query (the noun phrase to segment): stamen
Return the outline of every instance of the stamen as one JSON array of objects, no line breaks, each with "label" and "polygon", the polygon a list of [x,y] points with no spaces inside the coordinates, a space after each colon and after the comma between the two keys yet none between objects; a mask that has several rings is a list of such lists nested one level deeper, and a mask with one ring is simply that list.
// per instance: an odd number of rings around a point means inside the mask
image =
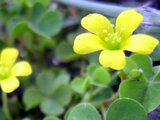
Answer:
[{"label": "stamen", "polygon": [[120,30],[123,31],[124,29],[122,26]]},{"label": "stamen", "polygon": [[104,28],[103,33],[107,33],[107,29],[105,29]]},{"label": "stamen", "polygon": [[108,37],[105,37],[105,38],[106,43],[109,39]]},{"label": "stamen", "polygon": [[108,33],[108,36],[112,35],[110,34],[112,33]]},{"label": "stamen", "polygon": [[117,36],[118,34],[116,31],[115,35]]},{"label": "stamen", "polygon": [[115,41],[112,41],[112,44],[115,44]]},{"label": "stamen", "polygon": [[117,42],[121,42],[121,37],[117,39]]},{"label": "stamen", "polygon": [[112,27],[115,27],[113,26],[115,25],[111,24]]}]

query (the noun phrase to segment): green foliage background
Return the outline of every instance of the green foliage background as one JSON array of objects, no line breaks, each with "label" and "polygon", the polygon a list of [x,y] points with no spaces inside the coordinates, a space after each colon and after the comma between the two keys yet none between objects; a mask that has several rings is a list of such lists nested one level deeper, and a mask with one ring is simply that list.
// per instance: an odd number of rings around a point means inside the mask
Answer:
[{"label": "green foliage background", "polygon": [[[86,31],[80,27],[80,19],[90,12],[84,10],[85,6],[81,6],[81,10],[73,7],[60,4],[61,3],[66,4],[65,0],[56,1],[44,0],[15,0],[11,1],[7,0],[0,0],[0,50],[7,47],[14,47],[18,49],[20,53],[19,60],[24,59],[30,62],[33,68],[33,74],[27,78],[20,78],[21,83],[21,87],[9,95],[8,103],[9,105],[9,109],[14,120],[93,120],[147,120],[147,112],[153,111],[160,103],[160,66],[154,66],[153,63],[160,60],[160,46],[159,44],[153,53],[149,58],[147,55],[134,54],[127,58],[127,66],[121,71],[114,71],[100,66],[98,60],[98,52],[88,55],[78,55],[73,52],[73,44],[75,36]],[[153,26],[146,30],[146,26],[144,22],[136,32],[141,32],[149,34],[158,38],[160,38],[159,28],[153,27]],[[116,13],[115,12],[111,18],[110,12],[106,12],[112,23],[114,23],[116,15],[124,9],[118,7]],[[0,120],[7,120],[1,105],[0,110]],[[156,14],[152,14],[151,10],[151,15],[156,18],[160,17]],[[157,21],[151,20],[152,25],[157,24]],[[72,6],[79,7],[77,3],[73,2]],[[119,91],[119,96],[119,98],[115,97]],[[119,90],[118,92],[117,89],[119,85]],[[71,4],[68,0],[69,5]],[[117,100],[113,102],[116,98]]]}]

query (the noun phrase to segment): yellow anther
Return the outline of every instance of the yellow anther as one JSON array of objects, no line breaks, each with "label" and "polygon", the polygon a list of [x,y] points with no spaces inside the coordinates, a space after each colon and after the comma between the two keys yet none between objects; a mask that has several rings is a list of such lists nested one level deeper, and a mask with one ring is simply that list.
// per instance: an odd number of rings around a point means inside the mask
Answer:
[{"label": "yellow anther", "polygon": [[118,34],[116,31],[115,35],[117,36]]},{"label": "yellow anther", "polygon": [[105,29],[104,28],[103,33],[107,33],[107,29]]},{"label": "yellow anther", "polygon": [[108,36],[112,35],[110,34],[112,33],[108,33]]},{"label": "yellow anther", "polygon": [[120,30],[123,31],[124,29],[122,26]]},{"label": "yellow anther", "polygon": [[112,41],[112,44],[115,44],[115,41]]},{"label": "yellow anther", "polygon": [[115,25],[111,24],[112,27],[115,27],[113,26]]},{"label": "yellow anther", "polygon": [[121,42],[121,37],[117,39],[117,42]]},{"label": "yellow anther", "polygon": [[105,38],[106,43],[109,39],[108,37],[105,37]]}]

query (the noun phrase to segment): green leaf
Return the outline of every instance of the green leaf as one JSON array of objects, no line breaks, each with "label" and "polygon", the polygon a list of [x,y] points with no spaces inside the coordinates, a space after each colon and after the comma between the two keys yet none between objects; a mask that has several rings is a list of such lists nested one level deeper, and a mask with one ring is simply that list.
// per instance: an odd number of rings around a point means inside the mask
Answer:
[{"label": "green leaf", "polygon": [[121,99],[121,98],[117,100],[112,103],[108,109],[106,116],[106,120],[146,120],[147,118],[147,114],[145,110],[141,104],[134,100],[127,98],[125,98]]},{"label": "green leaf", "polygon": [[78,55],[73,52],[73,48],[72,45],[68,44],[70,43],[65,42],[61,42],[56,48],[55,50],[55,54],[58,59],[64,62],[70,61],[75,59],[79,58],[79,55]]},{"label": "green leaf", "polygon": [[54,74],[50,71],[41,71],[43,72],[39,73],[36,79],[36,83],[39,88],[41,92],[48,96],[49,95],[51,95],[56,87],[56,84],[54,83],[56,83]]},{"label": "green leaf", "polygon": [[160,66],[157,66],[153,68],[153,72],[152,77],[150,80],[151,81],[146,82],[142,81],[125,81],[121,83],[119,91],[120,95],[120,97],[129,97],[138,101],[142,103],[147,111],[150,112],[154,110],[154,109],[160,105],[160,100],[159,102],[160,96]]},{"label": "green leaf", "polygon": [[11,36],[16,37],[17,37],[23,34],[24,33],[29,30],[27,22],[23,21],[25,22],[20,22],[14,26],[13,30],[12,28]]},{"label": "green leaf", "polygon": [[130,58],[135,61],[135,62],[138,66],[140,68],[143,70],[144,77],[148,80],[152,79],[151,78],[152,72],[152,62],[150,58],[146,55],[139,54],[135,54],[130,57]]},{"label": "green leaf", "polygon": [[59,74],[56,78],[56,82],[57,86],[61,84],[68,84],[70,80],[70,75],[66,73],[63,73]]},{"label": "green leaf", "polygon": [[16,5],[23,5],[25,0],[13,0],[13,3]]},{"label": "green leaf", "polygon": [[29,118],[24,118],[21,120],[32,120]]},{"label": "green leaf", "polygon": [[16,37],[22,34],[28,30],[29,29],[28,26],[27,22],[22,18],[20,17],[14,17],[8,21],[7,26],[7,30],[10,35],[14,37]]},{"label": "green leaf", "polygon": [[157,108],[160,104],[160,83],[159,81],[156,85],[156,83],[152,83],[148,86],[148,90],[146,91],[145,98],[143,104],[145,108],[146,108],[148,112],[150,112]]},{"label": "green leaf", "polygon": [[128,97],[136,100],[142,103],[147,111],[147,112],[151,112],[152,111],[157,107],[160,105],[160,82],[158,81],[149,81],[148,83],[143,81],[133,81],[127,80],[129,81],[125,81],[121,83],[119,91],[120,95],[120,97]]},{"label": "green leaf", "polygon": [[[43,14],[44,11],[43,8],[34,8],[39,10],[35,11],[35,13],[38,14],[34,16],[34,18],[32,14],[31,20],[33,20],[33,23],[32,21],[30,22],[20,17],[14,17],[8,21],[7,26],[7,30],[10,34],[13,37],[17,37],[24,33],[25,32],[29,30],[30,30],[35,33],[41,36],[48,38],[48,39],[56,34],[60,31],[62,24],[62,19],[59,13],[58,13],[54,11],[48,11]],[[41,7],[39,6],[38,6],[36,7]],[[38,11],[39,13],[36,12]]]},{"label": "green leaf", "polygon": [[56,34],[60,31],[62,24],[62,19],[59,13],[58,13],[54,11],[49,11],[45,13],[40,20],[38,24],[38,26],[37,26],[41,33],[47,36],[52,36]]},{"label": "green leaf", "polygon": [[134,81],[126,80],[128,81],[124,81],[120,84],[119,93],[120,97],[128,97],[136,100],[141,103],[143,103],[147,88],[147,83],[144,81]]},{"label": "green leaf", "polygon": [[153,60],[154,61],[159,61],[160,59],[160,53],[159,55],[160,51],[160,45],[159,43],[153,52],[150,56]]},{"label": "green leaf", "polygon": [[79,104],[72,109],[69,113],[68,118],[67,116],[67,120],[101,120],[100,116],[95,108],[91,105],[87,103],[83,103]]},{"label": "green leaf", "polygon": [[60,115],[64,112],[64,108],[57,102],[54,100],[51,99],[47,99],[41,103],[40,108],[43,113],[47,115],[51,115],[56,116]]},{"label": "green leaf", "polygon": [[24,3],[29,7],[33,7],[36,3],[40,3],[45,6],[49,5],[50,1],[51,0],[25,0]]},{"label": "green leaf", "polygon": [[46,117],[42,120],[61,120],[59,118],[52,116],[47,116],[49,117]]},{"label": "green leaf", "polygon": [[71,100],[72,95],[71,90],[69,85],[62,85],[64,84],[61,85],[57,88],[55,90],[52,96],[53,99],[63,106],[65,106],[69,104]]},{"label": "green leaf", "polygon": [[67,120],[69,114],[72,108],[68,108],[70,109],[66,109],[68,110],[66,111],[64,116],[64,120]]},{"label": "green leaf", "polygon": [[126,74],[127,74],[133,69],[134,69],[138,68],[137,64],[131,59],[127,57],[126,58],[126,64],[124,69],[123,69]]},{"label": "green leaf", "polygon": [[92,78],[93,75],[96,69],[100,67],[99,65],[95,64],[90,64],[87,69],[87,74]]},{"label": "green leaf", "polygon": [[156,66],[154,67],[153,67],[152,71],[153,69],[152,80],[153,81],[160,81],[160,66]]},{"label": "green leaf", "polygon": [[46,11],[45,7],[41,4],[40,3],[36,3],[33,7],[31,12],[30,19],[31,23],[35,25],[37,25],[39,21],[43,15]]},{"label": "green leaf", "polygon": [[91,84],[101,87],[107,87],[108,83],[109,85],[110,79],[110,75],[107,70],[107,69],[103,67],[100,67],[96,69],[93,75],[93,78],[91,80]]},{"label": "green leaf", "polygon": [[129,79],[132,80],[136,80],[140,79],[140,81],[142,76],[143,78],[143,74],[141,69],[132,69],[128,74]]},{"label": "green leaf", "polygon": [[80,94],[84,94],[86,91],[88,87],[89,83],[89,78],[85,79],[80,77],[76,77],[72,80],[71,85],[72,89],[76,92]]},{"label": "green leaf", "polygon": [[28,110],[38,107],[38,106],[42,101],[44,97],[43,96],[41,92],[35,87],[31,87],[27,88],[23,95],[23,101],[25,105],[27,110]]}]

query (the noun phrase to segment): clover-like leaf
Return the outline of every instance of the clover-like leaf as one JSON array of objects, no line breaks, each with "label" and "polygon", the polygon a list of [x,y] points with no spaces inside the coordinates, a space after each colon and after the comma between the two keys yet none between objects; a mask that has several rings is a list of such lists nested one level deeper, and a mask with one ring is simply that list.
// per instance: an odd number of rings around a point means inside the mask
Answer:
[{"label": "clover-like leaf", "polygon": [[47,36],[52,36],[56,34],[60,31],[62,23],[62,19],[59,13],[58,13],[54,11],[49,11],[45,13],[40,20],[37,27],[40,31],[42,33]]},{"label": "clover-like leaf", "polygon": [[38,106],[42,101],[44,98],[43,94],[35,87],[31,87],[27,88],[23,95],[23,101],[26,106],[26,109],[29,110],[33,108],[38,107]]},{"label": "clover-like leaf", "polygon": [[70,86],[68,85],[67,85],[61,84],[63,85],[59,85],[59,87],[57,87],[54,91],[53,95],[52,96],[53,99],[63,106],[64,106],[68,105],[71,100],[72,95]]},{"label": "clover-like leaf", "polygon": [[84,94],[86,91],[89,85],[89,78],[86,78],[86,79],[79,77],[77,77],[73,79],[71,83],[71,86],[74,91],[80,94]]},{"label": "clover-like leaf", "polygon": [[25,4],[29,7],[33,7],[36,3],[40,3],[45,6],[47,6],[50,2],[50,0],[24,0],[24,4]]},{"label": "clover-like leaf", "polygon": [[106,120],[146,120],[147,118],[147,114],[143,106],[135,100],[127,98],[123,98],[122,100],[121,98],[117,100],[112,103],[108,109],[106,116]]},{"label": "clover-like leaf", "polygon": [[47,117],[46,117],[42,120],[60,120],[60,119],[54,116],[49,116]]},{"label": "clover-like leaf", "polygon": [[160,105],[160,100],[159,102],[160,96],[160,67],[158,66],[153,68],[153,75],[149,82],[143,81],[132,81],[128,80],[121,83],[119,91],[120,95],[120,97],[128,97],[136,100],[143,104],[145,108],[148,111],[146,112],[150,112],[152,111],[157,107]]},{"label": "clover-like leaf", "polygon": [[88,73],[89,77],[92,77],[96,69],[100,67],[99,65],[95,64],[90,64],[87,69],[87,75]]},{"label": "clover-like leaf", "polygon": [[72,109],[69,113],[68,118],[67,116],[67,120],[101,120],[100,116],[95,108],[91,105],[87,103],[83,103],[79,104]]},{"label": "clover-like leaf", "polygon": [[55,82],[56,84],[54,73],[53,73],[49,71],[43,71],[39,73],[36,79],[37,86],[39,87],[40,91],[46,95],[51,95],[56,87],[56,86]]},{"label": "clover-like leaf", "polygon": [[56,78],[56,82],[57,86],[61,84],[68,84],[70,79],[70,75],[66,73],[60,73]]},{"label": "clover-like leaf", "polygon": [[44,15],[46,11],[45,7],[41,4],[40,3],[36,3],[31,10],[30,18],[30,22],[35,25],[37,25],[42,16]]},{"label": "clover-like leaf", "polygon": [[[153,52],[150,56],[154,61],[159,61],[160,59],[160,53],[159,55],[160,51],[160,45],[159,43]],[[158,34],[159,34],[159,33],[158,32]]]},{"label": "clover-like leaf", "polygon": [[110,79],[110,75],[106,68],[102,67],[100,67],[96,69],[91,80],[91,84],[101,87],[107,87],[108,83],[109,85]]},{"label": "clover-like leaf", "polygon": [[63,113],[64,111],[64,109],[59,103],[52,99],[47,99],[45,100],[41,103],[40,108],[43,113],[47,115],[49,115],[52,116],[50,115],[57,116]]},{"label": "clover-like leaf", "polygon": [[42,5],[36,4],[32,9],[33,11],[31,15],[31,21],[25,20],[24,18],[18,17],[14,17],[9,20],[7,24],[7,30],[9,34],[13,37],[17,37],[21,35],[27,31],[31,31],[41,36],[48,38],[48,39],[56,34],[60,31],[62,24],[62,19],[59,13],[55,11],[50,11],[52,10],[46,11],[44,9]]},{"label": "clover-like leaf", "polygon": [[127,74],[133,69],[134,69],[138,68],[137,64],[130,58],[126,57],[126,64],[124,69],[123,69],[126,74]]},{"label": "clover-like leaf", "polygon": [[7,30],[11,36],[16,37],[22,34],[28,30],[29,29],[27,21],[26,22],[23,18],[19,17],[14,17],[8,21],[7,26]]},{"label": "clover-like leaf", "polygon": [[135,60],[135,62],[139,68],[141,68],[143,70],[143,74],[146,79],[149,80],[151,79],[152,71],[152,62],[150,58],[146,55],[139,54],[135,54],[130,57],[134,62]]}]

